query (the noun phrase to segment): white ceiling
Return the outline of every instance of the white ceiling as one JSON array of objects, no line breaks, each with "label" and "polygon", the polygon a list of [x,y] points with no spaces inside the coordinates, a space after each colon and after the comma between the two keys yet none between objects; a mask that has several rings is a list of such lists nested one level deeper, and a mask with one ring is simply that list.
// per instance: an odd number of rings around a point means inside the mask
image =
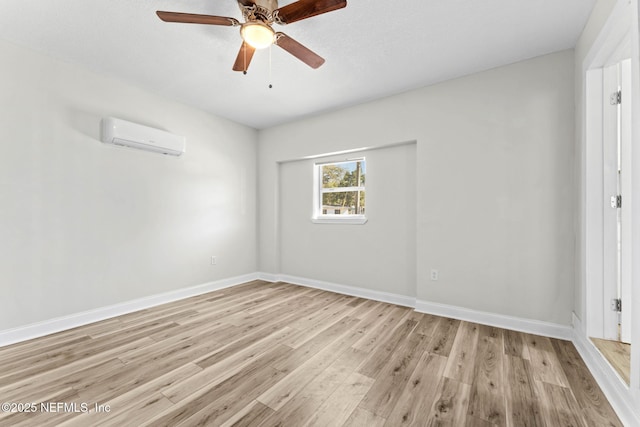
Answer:
[{"label": "white ceiling", "polygon": [[[241,43],[238,28],[161,22],[155,15],[156,9],[234,17],[242,20],[236,0],[1,0],[0,5],[0,38],[41,51],[67,61],[81,64],[95,71],[115,77],[164,96],[259,129],[294,120],[304,116],[335,109],[545,54],[574,47],[596,0],[416,0],[394,1],[349,0],[346,8],[278,28],[325,58],[327,63],[315,71],[276,46],[271,49],[271,68],[268,49],[256,52],[247,75],[231,70]],[[280,0],[280,8],[293,1]]]}]

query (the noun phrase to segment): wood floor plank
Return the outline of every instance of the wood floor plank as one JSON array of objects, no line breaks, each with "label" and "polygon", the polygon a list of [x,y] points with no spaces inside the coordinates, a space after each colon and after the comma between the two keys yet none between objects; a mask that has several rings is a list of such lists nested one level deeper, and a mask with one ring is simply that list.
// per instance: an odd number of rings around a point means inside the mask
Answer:
[{"label": "wood floor plank", "polygon": [[[371,377],[376,377],[383,368],[396,353],[396,349],[408,338],[418,322],[414,320],[407,319],[395,327],[385,341],[380,343],[365,362],[358,370],[361,374]],[[417,334],[413,335],[424,341],[425,336]],[[354,347],[362,350],[362,347],[356,347],[354,344]]]},{"label": "wood floor plank", "polygon": [[313,415],[303,426],[327,426],[332,425],[339,426],[345,423],[364,396],[368,392],[375,380],[355,372],[354,371],[347,379],[320,407]]},{"label": "wood floor plank", "polygon": [[[394,331],[395,329],[402,320],[411,314],[411,311],[403,307],[399,307],[395,306],[389,311],[387,315],[382,315],[383,322],[375,329],[369,331],[354,344],[354,348],[367,352],[369,352],[373,349],[378,347],[380,343],[385,342]],[[411,324],[416,324],[416,321],[412,321]]]},{"label": "wood floor plank", "polygon": [[382,427],[386,423],[386,419],[378,416],[369,411],[363,409],[358,406],[352,413],[351,415],[343,425],[343,427]]},{"label": "wood floor plank", "polygon": [[194,317],[200,315],[197,311],[193,309],[182,307],[176,310],[167,310],[167,313],[155,313],[152,311],[143,316],[138,317],[122,323],[125,327],[130,326],[139,325],[146,322],[162,322],[169,323],[178,321],[182,319]]},{"label": "wood floor plank", "polygon": [[470,385],[445,377],[444,377],[438,387],[432,408],[427,420],[427,426],[430,427],[440,426],[455,427],[464,425],[466,419],[470,394]]},{"label": "wood floor plank", "polygon": [[495,424],[482,419],[468,414],[465,420],[465,427],[497,427],[497,425]]},{"label": "wood floor plank", "polygon": [[582,427],[586,426],[577,402],[569,389],[557,385],[535,380],[537,390],[541,400],[541,405],[547,426],[563,426]]},{"label": "wood floor plank", "polygon": [[[164,389],[185,376],[191,375],[199,370],[197,366],[190,364],[186,364],[165,374],[160,375],[138,387],[131,388],[106,401],[93,402],[109,406],[110,412],[97,412],[94,404],[88,412],[80,415],[60,425],[67,427],[81,427],[91,425],[141,425],[147,420],[153,417],[158,412],[170,408],[173,404],[161,394]],[[136,417],[136,422],[128,422],[132,416]],[[144,412],[144,417],[139,413]]]},{"label": "wood floor plank", "polygon": [[[265,301],[258,305],[252,307],[246,308],[243,312],[249,315],[258,315],[262,313],[271,312],[276,308],[280,308],[286,306],[293,308],[299,305],[307,305],[312,302],[317,302],[317,296],[320,291],[316,289],[307,289],[285,297],[285,295],[289,292],[280,290],[276,291],[281,298],[274,298],[270,294]],[[234,318],[229,318],[230,323],[233,323]],[[240,324],[244,323],[241,319]]]},{"label": "wood floor plank", "polygon": [[187,326],[183,323],[178,323],[178,328],[170,328],[161,330],[150,334],[148,337],[157,342],[168,340],[167,343],[171,342],[172,339],[188,338],[190,336],[207,334],[213,337],[215,336],[217,341],[222,341],[218,336],[226,335],[241,330],[236,326],[227,324],[222,321],[211,321],[207,319],[201,322],[190,322]]},{"label": "wood floor plank", "polygon": [[353,328],[359,323],[359,320],[346,316],[338,322],[332,325],[316,336],[291,352],[287,358],[275,364],[274,367],[279,370],[285,372],[291,372],[297,368],[316,354]]},{"label": "wood floor plank", "polygon": [[300,425],[307,421],[315,412],[355,370],[367,354],[357,349],[349,348],[329,366],[308,383],[280,409],[256,424],[256,427]]},{"label": "wood floor plank", "polygon": [[417,333],[428,336],[432,336],[434,335],[440,321],[441,317],[429,314],[424,313],[420,313],[418,320],[418,324],[415,331]]},{"label": "wood floor plank", "polygon": [[307,290],[304,292],[300,292],[284,297],[280,300],[267,304],[262,305],[259,310],[251,312],[244,310],[232,315],[226,317],[224,322],[238,326],[244,326],[248,324],[259,324],[278,317],[283,314],[290,313],[297,308],[301,308],[311,304],[315,301],[306,295],[312,290]]},{"label": "wood floor plank", "polygon": [[48,358],[50,352],[72,348],[83,342],[91,340],[90,335],[84,335],[80,336],[74,336],[63,338],[49,342],[45,341],[40,347],[35,348],[29,347],[17,348],[13,350],[8,350],[8,346],[4,352],[0,347],[0,363],[3,368],[3,372],[0,372],[0,379],[25,366],[25,364],[32,365],[36,363],[40,363]]},{"label": "wood floor plank", "polygon": [[311,326],[303,328],[306,323],[295,322],[290,326],[297,329],[300,332],[292,336],[285,344],[293,348],[297,348],[318,335],[354,311],[354,307],[350,306],[344,301],[339,304],[334,305],[332,309],[326,312],[324,316],[317,318],[317,322]]},{"label": "wood floor plank", "polygon": [[[400,393],[396,403],[387,417],[381,417],[386,419],[386,426],[398,426],[419,425],[425,421],[429,413],[436,396],[437,386],[441,381],[443,372],[446,365],[446,358],[442,356],[436,355],[424,351],[413,372]],[[375,411],[368,410],[373,414],[381,415]],[[363,405],[361,405],[362,410],[367,408]]]},{"label": "wood floor plank", "polygon": [[265,335],[278,330],[294,321],[304,315],[304,311],[317,309],[321,304],[321,301],[315,301],[304,307],[301,306],[296,309],[295,307],[286,305],[271,312],[253,315],[245,317],[245,323],[241,326],[235,326],[235,329],[230,329],[226,332],[217,331],[216,336],[220,341],[229,344],[227,345],[241,346],[245,343],[252,342],[256,336]]},{"label": "wood floor plank", "polygon": [[505,354],[518,357],[529,360],[530,358],[528,348],[525,341],[524,337],[522,333],[517,331],[505,330],[504,333],[504,350]]},{"label": "wood floor plank", "polygon": [[311,380],[321,372],[340,356],[343,352],[355,342],[359,337],[357,332],[350,332],[348,331],[288,374],[285,378],[276,385],[257,398],[257,400],[277,411],[285,404]]},{"label": "wood floor plank", "polygon": [[305,315],[292,322],[289,326],[295,329],[302,330],[307,330],[311,328],[326,324],[325,319],[332,318],[332,320],[339,319],[345,316],[343,313],[349,311],[347,304],[348,299],[343,296],[333,295],[329,297],[325,296],[315,297],[320,301],[322,301],[322,308],[305,313]]},{"label": "wood floor plank", "polygon": [[550,384],[554,384],[565,388],[569,386],[568,381],[555,352],[549,338],[528,334],[524,335],[529,351],[532,369],[536,380],[545,382]]},{"label": "wood floor plank", "polygon": [[160,377],[172,373],[162,385],[161,391],[173,384],[200,373],[202,369],[189,361],[191,357],[184,353],[176,353],[170,357],[151,363],[142,362],[135,364],[129,364],[119,369],[101,372],[96,369],[87,370],[90,377],[74,386],[80,396],[86,401],[102,402],[111,400],[135,388],[143,389]]},{"label": "wood floor plank", "polygon": [[154,319],[138,324],[139,323],[123,325],[117,329],[112,329],[111,331],[103,330],[96,334],[92,334],[91,337],[95,340],[102,338],[119,338],[136,334],[143,331],[149,336],[157,332],[175,329],[180,325],[173,321],[155,320]]},{"label": "wood floor plank", "polygon": [[631,344],[616,341],[593,338],[590,338],[594,344],[625,382],[628,386],[630,383],[631,359]]},{"label": "wood floor plank", "polygon": [[99,413],[93,408],[87,413],[0,413],[0,426],[52,426],[123,425],[184,426],[191,425],[271,427],[312,425],[359,426],[497,426],[562,425],[618,427],[622,425],[572,343],[415,312],[410,308],[278,282],[256,281],[176,301],[0,349],[0,402],[85,402],[110,405],[111,411]]},{"label": "wood floor plank", "polygon": [[49,389],[53,392],[57,390],[69,387],[79,394],[88,387],[94,390],[96,385],[103,381],[108,380],[113,373],[120,372],[126,367],[119,359],[115,358],[89,365],[82,369],[70,373],[66,375],[62,375],[53,378],[49,381],[43,381],[38,383],[38,387],[33,389],[30,394],[22,394],[20,398],[24,400],[30,401],[40,396]]},{"label": "wood floor plank", "polygon": [[258,425],[263,420],[267,418],[275,412],[272,409],[265,405],[255,400],[254,400],[248,405],[239,411],[232,417],[220,425],[220,427],[253,427]]},{"label": "wood floor plank", "polygon": [[22,352],[32,352],[39,351],[40,345],[45,346],[51,343],[58,343],[63,341],[85,336],[89,336],[94,330],[109,327],[115,328],[122,324],[117,317],[105,320],[55,333],[23,342],[16,343],[5,347],[0,347],[0,360],[4,360],[3,358],[8,355],[16,355]]},{"label": "wood floor plank", "polygon": [[[75,361],[81,361],[92,356],[103,354],[105,350],[142,339],[148,335],[148,331],[144,330],[138,330],[131,333],[124,333],[116,338],[98,338],[82,343],[82,345],[76,345],[55,350],[47,353],[48,358],[41,363],[30,365],[26,365],[18,371],[8,372],[0,379],[3,383],[16,381],[28,376],[38,375],[38,374],[54,370]],[[162,324],[150,328],[151,332],[167,326]]]},{"label": "wood floor plank", "polygon": [[195,391],[189,398],[181,401],[142,424],[160,427],[177,425],[189,419],[194,420],[204,418],[210,418],[220,423],[232,417],[235,412],[241,410],[249,402],[255,399],[258,395],[271,387],[284,377],[283,373],[271,367],[273,361],[292,350],[282,344],[270,349],[259,358],[235,374],[221,381],[214,382],[207,386]]},{"label": "wood floor plank", "polygon": [[458,329],[460,324],[460,320],[453,319],[441,318],[433,334],[433,338],[431,341],[428,351],[432,353],[448,357],[452,347]]},{"label": "wood floor plank", "polygon": [[476,324],[462,321],[460,324],[450,352],[444,374],[447,377],[469,385],[472,383],[475,363],[475,358],[479,333],[478,325]]},{"label": "wood floor plank", "polygon": [[122,410],[113,409],[106,417],[100,417],[104,414],[96,413],[92,414],[101,426],[106,426],[120,427],[126,425],[140,425],[158,412],[170,408],[173,404],[165,397],[159,393],[145,393],[145,395],[135,400],[135,404],[127,407]]},{"label": "wood floor plank", "polygon": [[130,351],[118,358],[124,363],[129,364],[150,363],[159,362],[164,359],[172,357],[174,355],[179,354],[183,356],[186,363],[197,359],[216,350],[220,345],[217,341],[209,340],[205,340],[200,336],[195,336],[191,337],[185,337],[179,340],[176,340],[170,343],[166,341],[156,342],[143,348]]},{"label": "wood floor plank", "polygon": [[244,335],[240,339],[231,342],[226,345],[219,345],[217,349],[210,353],[197,359],[196,362],[200,367],[205,368],[219,364],[224,361],[235,360],[239,361],[246,358],[251,358],[262,352],[260,347],[268,347],[282,343],[297,331],[283,325],[287,322],[279,322],[274,325],[266,328],[260,328],[249,334]]},{"label": "wood floor plank", "polygon": [[502,330],[488,326],[480,325],[479,334],[474,370],[474,375],[469,403],[468,415],[479,418],[497,425],[506,425],[506,410],[504,396],[503,347]]},{"label": "wood floor plank", "polygon": [[[384,418],[388,418],[392,412],[414,372],[419,361],[424,353],[430,341],[430,337],[413,333],[408,336],[403,342],[399,343],[397,350],[391,356],[386,364],[382,366],[379,372],[373,376],[375,382],[360,404],[362,408],[370,411]],[[359,372],[363,373],[359,368]]]},{"label": "wood floor plank", "polygon": [[356,341],[352,347],[366,353],[366,350],[363,350],[355,345],[366,335],[371,331],[379,327],[383,320],[384,316],[380,316],[380,311],[384,311],[384,308],[380,310],[381,305],[387,305],[385,304],[362,304],[350,315],[362,320],[360,322],[356,327],[357,332],[360,334],[360,338]]},{"label": "wood floor plank", "polygon": [[557,339],[551,339],[552,345],[564,371],[572,391],[582,411],[589,426],[604,426],[621,427],[622,424],[583,361],[580,357],[578,352],[571,342]]},{"label": "wood floor plank", "polygon": [[[40,398],[33,401],[35,404],[35,412],[0,412],[0,426],[29,426],[52,425],[57,425],[61,422],[72,418],[78,414],[70,411],[77,409],[74,407],[68,412],[59,412],[57,406],[58,405],[46,406],[44,410],[40,405],[44,402],[45,406],[48,402],[81,402],[74,389],[68,387],[64,388],[61,387]],[[22,400],[19,402],[32,402],[30,401]],[[81,410],[79,404],[77,410]]]},{"label": "wood floor plank", "polygon": [[[170,424],[177,427],[182,426],[192,426],[196,425],[203,426],[218,424],[230,418],[244,407],[243,399],[255,399],[258,395],[271,386],[275,384],[282,378],[283,374],[272,368],[266,368],[255,371],[255,375],[245,375],[243,372],[238,378],[242,381],[238,384],[233,380],[221,383],[219,393],[215,394],[210,398],[214,401],[181,422]],[[162,422],[154,424],[150,424],[160,427],[168,424]],[[236,395],[230,392],[232,390],[239,393]],[[228,387],[229,392],[224,389]]]},{"label": "wood floor plank", "polygon": [[529,360],[507,354],[504,357],[504,363],[506,378],[506,388],[505,392],[507,408],[507,423],[512,426],[533,427],[545,427],[545,423],[539,402],[536,397],[536,390]]},{"label": "wood floor plank", "polygon": [[6,401],[21,401],[25,396],[29,396],[33,394],[34,390],[42,390],[42,384],[53,384],[58,379],[78,371],[106,360],[112,359],[116,354],[144,347],[154,342],[148,338],[141,338],[141,339],[104,350],[103,352],[86,358],[77,360],[52,370],[28,376],[23,379],[4,385],[0,387],[0,397],[7,397]]},{"label": "wood floor plank", "polygon": [[163,392],[171,401],[178,402],[186,398],[207,385],[215,384],[232,376],[239,372],[247,366],[260,358],[268,351],[278,346],[293,330],[285,327],[281,330],[269,335],[258,341],[236,352],[220,358],[216,363],[211,363],[201,364],[202,359],[195,360],[194,363],[202,369],[199,375],[190,377],[170,387]]},{"label": "wood floor plank", "polygon": [[252,292],[248,294],[242,294],[238,296],[234,296],[230,295],[227,299],[215,300],[215,303],[205,310],[201,309],[198,316],[176,320],[177,323],[186,326],[195,323],[202,323],[203,321],[214,322],[221,319],[225,319],[230,316],[247,309],[258,306],[264,302],[271,302],[272,297],[277,300],[277,295],[287,291],[284,289],[275,290],[273,289],[265,289],[258,292]]}]

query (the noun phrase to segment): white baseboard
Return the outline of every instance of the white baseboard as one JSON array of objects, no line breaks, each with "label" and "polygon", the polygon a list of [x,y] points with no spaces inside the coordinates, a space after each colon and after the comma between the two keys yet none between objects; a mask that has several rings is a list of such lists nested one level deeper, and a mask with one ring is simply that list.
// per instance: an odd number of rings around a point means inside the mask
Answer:
[{"label": "white baseboard", "polygon": [[413,308],[419,312],[454,318],[471,322],[520,331],[550,337],[571,340],[573,336],[571,327],[557,324],[479,311],[448,305],[418,300],[413,297],[333,283],[283,274],[258,273],[258,277],[263,280],[273,282],[281,281],[308,287],[390,303]]},{"label": "white baseboard", "polygon": [[281,281],[302,286],[329,291],[342,294],[364,298],[384,302],[414,308],[416,298],[402,295],[339,284],[312,279],[288,275],[277,275],[265,273],[258,273],[258,278],[262,280],[273,282]]},{"label": "white baseboard", "polygon": [[486,325],[549,337],[570,340],[573,336],[571,327],[558,324],[485,312],[454,306],[417,300],[415,310],[420,312],[442,316]]},{"label": "white baseboard", "polygon": [[58,332],[148,308],[167,303],[229,287],[258,279],[258,273],[253,273],[207,283],[138,299],[57,318],[6,330],[0,332],[0,347]]},{"label": "white baseboard", "polygon": [[276,282],[280,281],[280,276],[276,274],[266,273],[262,272],[258,272],[257,275],[258,279],[263,280],[270,282]]},{"label": "white baseboard", "polygon": [[600,387],[615,411],[625,426],[640,426],[640,405],[634,402],[631,391],[624,381],[606,360],[595,346],[592,341],[588,339],[580,318],[579,318],[572,312],[573,330],[573,343],[596,381]]}]

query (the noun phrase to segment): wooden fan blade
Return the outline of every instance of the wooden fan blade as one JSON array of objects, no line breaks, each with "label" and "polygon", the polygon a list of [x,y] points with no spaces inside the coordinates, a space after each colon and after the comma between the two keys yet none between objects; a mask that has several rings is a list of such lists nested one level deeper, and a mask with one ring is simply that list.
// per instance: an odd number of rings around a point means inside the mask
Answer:
[{"label": "wooden fan blade", "polygon": [[287,24],[339,9],[344,8],[347,4],[347,0],[300,0],[276,10],[279,22]]},{"label": "wooden fan blade", "polygon": [[280,47],[294,56],[311,67],[315,69],[321,66],[325,61],[324,59],[292,38],[283,33],[279,32],[278,31],[276,44]]},{"label": "wooden fan blade", "polygon": [[253,0],[238,0],[238,4],[239,3],[244,6],[248,7],[254,5],[255,3],[255,1]]},{"label": "wooden fan blade", "polygon": [[216,16],[185,13],[161,11],[157,11],[156,13],[159,18],[165,22],[190,23],[227,26],[235,26],[240,25],[239,21],[233,18]]},{"label": "wooden fan blade", "polygon": [[244,42],[243,42],[235,62],[233,68],[234,71],[244,71],[246,72],[248,68],[255,51],[253,47]]}]

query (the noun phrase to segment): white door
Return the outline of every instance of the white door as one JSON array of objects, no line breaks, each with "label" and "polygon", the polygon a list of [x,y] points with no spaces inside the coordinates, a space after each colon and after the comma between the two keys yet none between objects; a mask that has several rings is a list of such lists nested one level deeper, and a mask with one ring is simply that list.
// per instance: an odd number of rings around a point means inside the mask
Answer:
[{"label": "white door", "polygon": [[[603,186],[605,201],[603,216],[604,235],[603,250],[604,259],[603,268],[604,292],[603,296],[604,312],[604,339],[631,342],[631,233],[630,229],[631,217],[631,101],[630,97],[631,71],[631,60],[625,60],[605,68],[603,76],[604,98],[607,103],[604,107],[603,116],[603,161],[604,179]],[[620,310],[616,310],[615,300],[621,302]]]},{"label": "white door", "polygon": [[631,141],[632,118],[631,105],[631,58],[620,62],[620,81],[621,101],[619,105],[620,137],[619,153],[620,161],[620,192],[623,202],[620,211],[619,231],[620,253],[620,284],[619,297],[622,301],[620,325],[620,340],[627,343],[631,343],[631,304],[632,300],[631,295],[632,280],[631,231],[632,214],[631,209],[632,203],[631,150],[632,146]]},{"label": "white door", "polygon": [[619,269],[620,264],[619,260],[618,239],[619,210],[613,204],[613,200],[619,193],[618,185],[619,169],[618,143],[619,139],[618,127],[619,109],[612,97],[617,96],[619,89],[619,63],[603,68],[603,98],[605,102],[603,113],[603,194],[605,201],[603,205],[603,227],[604,231],[603,248],[603,278],[604,284],[603,288],[604,322],[604,339],[619,340],[619,314],[612,305],[614,300],[618,299]]}]

